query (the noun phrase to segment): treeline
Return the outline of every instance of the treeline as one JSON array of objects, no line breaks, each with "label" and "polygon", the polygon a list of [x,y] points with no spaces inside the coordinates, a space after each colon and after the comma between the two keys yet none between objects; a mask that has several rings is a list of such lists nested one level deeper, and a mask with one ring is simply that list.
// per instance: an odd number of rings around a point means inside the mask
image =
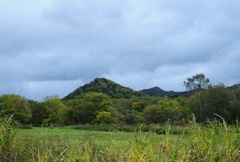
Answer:
[{"label": "treeline", "polygon": [[[185,123],[195,118],[197,122],[204,122],[208,120],[220,120],[220,117],[224,118],[229,124],[236,122],[240,117],[240,87],[236,87],[233,89],[228,89],[222,84],[214,85],[202,84],[206,80],[204,75],[199,76],[203,78],[190,78],[185,84],[192,92],[190,96],[180,96],[171,98],[165,97],[158,97],[142,95],[137,96],[133,95],[129,98],[113,98],[105,93],[95,92],[82,92],[81,94],[70,99],[61,100],[58,96],[47,96],[43,102],[28,100],[18,95],[12,94],[4,95],[0,96],[0,117],[7,116],[14,114],[13,118],[23,124],[31,124],[35,126],[64,125],[89,124],[125,124],[130,125],[142,123],[155,123],[160,124],[168,122],[175,123]],[[190,79],[198,79],[200,85],[194,80],[194,82]]]}]

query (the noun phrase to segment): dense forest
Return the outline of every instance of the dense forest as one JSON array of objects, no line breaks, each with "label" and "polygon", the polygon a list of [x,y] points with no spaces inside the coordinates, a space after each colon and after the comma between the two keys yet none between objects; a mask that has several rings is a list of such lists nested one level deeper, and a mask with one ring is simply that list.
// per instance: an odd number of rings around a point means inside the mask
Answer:
[{"label": "dense forest", "polygon": [[88,124],[123,124],[132,125],[142,123],[152,124],[153,123],[160,124],[168,122],[179,124],[189,122],[193,118],[198,122],[204,122],[208,120],[220,120],[220,117],[224,118],[229,124],[236,122],[240,117],[240,85],[235,85],[231,87],[227,87],[223,84],[211,85],[209,79],[205,78],[204,74],[197,74],[183,83],[187,90],[183,92],[165,91],[157,87],[143,90],[138,92],[126,87],[120,85],[110,80],[103,78],[97,78],[91,82],[77,89],[65,97],[61,99],[57,96],[47,96],[43,102],[28,100],[21,96],[14,94],[5,94],[0,97],[0,117],[7,116],[14,114],[13,118],[23,124],[30,124],[34,126],[65,125]]}]

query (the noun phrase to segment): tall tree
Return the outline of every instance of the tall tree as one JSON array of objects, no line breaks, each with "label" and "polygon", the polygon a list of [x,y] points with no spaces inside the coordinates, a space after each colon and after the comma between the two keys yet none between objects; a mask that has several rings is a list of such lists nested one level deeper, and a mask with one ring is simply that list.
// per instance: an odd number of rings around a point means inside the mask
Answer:
[{"label": "tall tree", "polygon": [[210,81],[208,78],[205,78],[205,75],[202,73],[198,74],[194,75],[196,76],[192,76],[192,77],[187,79],[187,81],[184,81],[184,86],[185,86],[187,90],[192,90],[197,92],[198,104],[198,106],[200,114],[200,118],[201,122],[203,120],[202,103],[201,94],[203,89],[205,89],[208,85]]},{"label": "tall tree", "polygon": [[232,122],[232,118],[231,113],[236,106],[237,106],[235,100],[236,102],[236,97],[233,91],[230,90],[223,85],[225,84],[220,84],[213,86],[209,86],[209,88],[208,89],[204,91],[202,100],[203,102],[203,118],[205,119],[209,118],[210,119],[216,118],[216,115],[214,114],[217,114],[224,118],[228,123]]}]

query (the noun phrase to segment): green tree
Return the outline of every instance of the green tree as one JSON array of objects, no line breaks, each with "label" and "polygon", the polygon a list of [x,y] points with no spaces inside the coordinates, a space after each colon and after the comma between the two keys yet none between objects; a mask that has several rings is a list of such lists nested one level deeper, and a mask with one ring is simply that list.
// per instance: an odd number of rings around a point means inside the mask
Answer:
[{"label": "green tree", "polygon": [[42,125],[42,122],[43,120],[48,118],[48,112],[45,107],[43,102],[31,101],[33,100],[29,101],[30,108],[32,113],[32,118],[31,122],[33,126],[38,126]]},{"label": "green tree", "polygon": [[96,115],[95,114],[95,113],[97,110],[93,103],[82,100],[80,104],[74,106],[73,109],[73,113],[74,121],[77,123],[85,124],[87,123],[91,123],[94,119]]},{"label": "green tree", "polygon": [[6,95],[2,95],[0,98],[0,116],[2,117],[7,115],[8,116],[14,114],[13,119],[14,119],[20,122],[25,124],[30,123],[31,119],[31,110],[28,103],[25,98],[22,97],[18,95],[13,94],[10,94]]},{"label": "green tree", "polygon": [[200,120],[203,121],[202,103],[202,90],[206,88],[208,85],[210,81],[208,78],[205,78],[205,75],[201,73],[199,74],[194,75],[196,76],[192,76],[192,77],[187,79],[187,81],[184,81],[184,86],[185,86],[187,90],[192,90],[197,92],[198,104],[199,111],[200,115],[198,116],[200,116]]},{"label": "green tree", "polygon": [[152,106],[148,106],[144,111],[144,116],[146,120],[146,122],[151,123],[162,123],[163,121],[165,122],[167,121],[164,113],[158,105],[150,105]]},{"label": "green tree", "polygon": [[68,110],[68,107],[65,105],[63,103],[56,94],[55,96],[48,96],[45,98],[44,107],[45,111],[46,109],[46,118],[41,122],[44,124],[64,124],[66,119],[64,115],[65,115],[65,111]]},{"label": "green tree", "polygon": [[139,123],[137,122],[142,122],[142,113],[139,112],[133,108],[133,105],[135,98],[127,99],[122,98],[120,99],[114,99],[113,102],[115,108],[116,106],[116,110],[118,113],[118,117],[121,123],[125,124],[129,124],[131,125]]},{"label": "green tree", "polygon": [[110,112],[113,117],[116,118],[117,118],[117,113],[115,108],[114,108],[112,103],[110,99],[107,95],[101,93],[93,92],[89,92],[91,93],[87,93],[80,99],[79,100],[78,104],[74,105],[73,108],[73,114],[75,121],[82,124],[91,123],[97,117],[98,113],[103,111]]},{"label": "green tree", "polygon": [[197,94],[196,93],[192,95],[185,100],[185,106],[189,108],[190,108],[191,113],[193,113],[195,117],[197,122],[198,122],[202,121],[200,119],[200,112],[198,98]]},{"label": "green tree", "polygon": [[232,100],[230,104],[231,104],[231,115],[232,121],[235,121],[240,120],[240,85],[239,83],[234,91],[235,97],[236,95],[236,100]]},{"label": "green tree", "polygon": [[168,121],[175,122],[180,121],[185,118],[187,118],[189,111],[189,109],[182,106],[180,102],[178,100],[166,98],[162,98],[164,99],[159,100],[158,104],[148,106],[144,111],[144,115],[147,122],[154,123],[163,123]]},{"label": "green tree", "polygon": [[116,118],[113,117],[111,112],[104,111],[100,111],[100,113],[99,111],[96,117],[96,120],[95,120],[97,123],[104,124],[102,123],[107,124],[115,123],[116,122]]},{"label": "green tree", "polygon": [[230,103],[230,108],[231,106],[230,113],[230,117],[231,121],[229,122],[233,123],[239,121],[240,117],[240,100],[232,100]]},{"label": "green tree", "polygon": [[143,112],[143,111],[147,105],[147,104],[143,99],[142,101],[134,102],[132,104],[132,108],[139,112]]},{"label": "green tree", "polygon": [[232,91],[228,89],[222,84],[220,84],[213,86],[209,86],[209,88],[203,92],[203,117],[205,121],[208,117],[210,119],[217,118],[215,114],[217,114],[223,117],[226,121],[231,122],[232,120],[231,112],[233,112],[233,110],[237,105],[239,103],[236,103],[236,96],[233,91]]}]

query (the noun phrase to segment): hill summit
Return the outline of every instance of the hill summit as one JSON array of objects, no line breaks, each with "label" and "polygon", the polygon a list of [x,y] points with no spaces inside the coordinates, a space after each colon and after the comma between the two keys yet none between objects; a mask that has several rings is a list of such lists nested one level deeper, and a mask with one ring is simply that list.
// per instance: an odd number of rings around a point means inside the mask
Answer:
[{"label": "hill summit", "polygon": [[139,92],[135,91],[132,89],[127,87],[121,86],[121,85],[114,82],[105,78],[97,78],[85,85],[78,88],[63,98],[65,100],[69,100],[81,95],[83,93],[96,92],[103,93],[111,97],[112,98],[130,98],[133,96],[141,96],[143,95]]}]

